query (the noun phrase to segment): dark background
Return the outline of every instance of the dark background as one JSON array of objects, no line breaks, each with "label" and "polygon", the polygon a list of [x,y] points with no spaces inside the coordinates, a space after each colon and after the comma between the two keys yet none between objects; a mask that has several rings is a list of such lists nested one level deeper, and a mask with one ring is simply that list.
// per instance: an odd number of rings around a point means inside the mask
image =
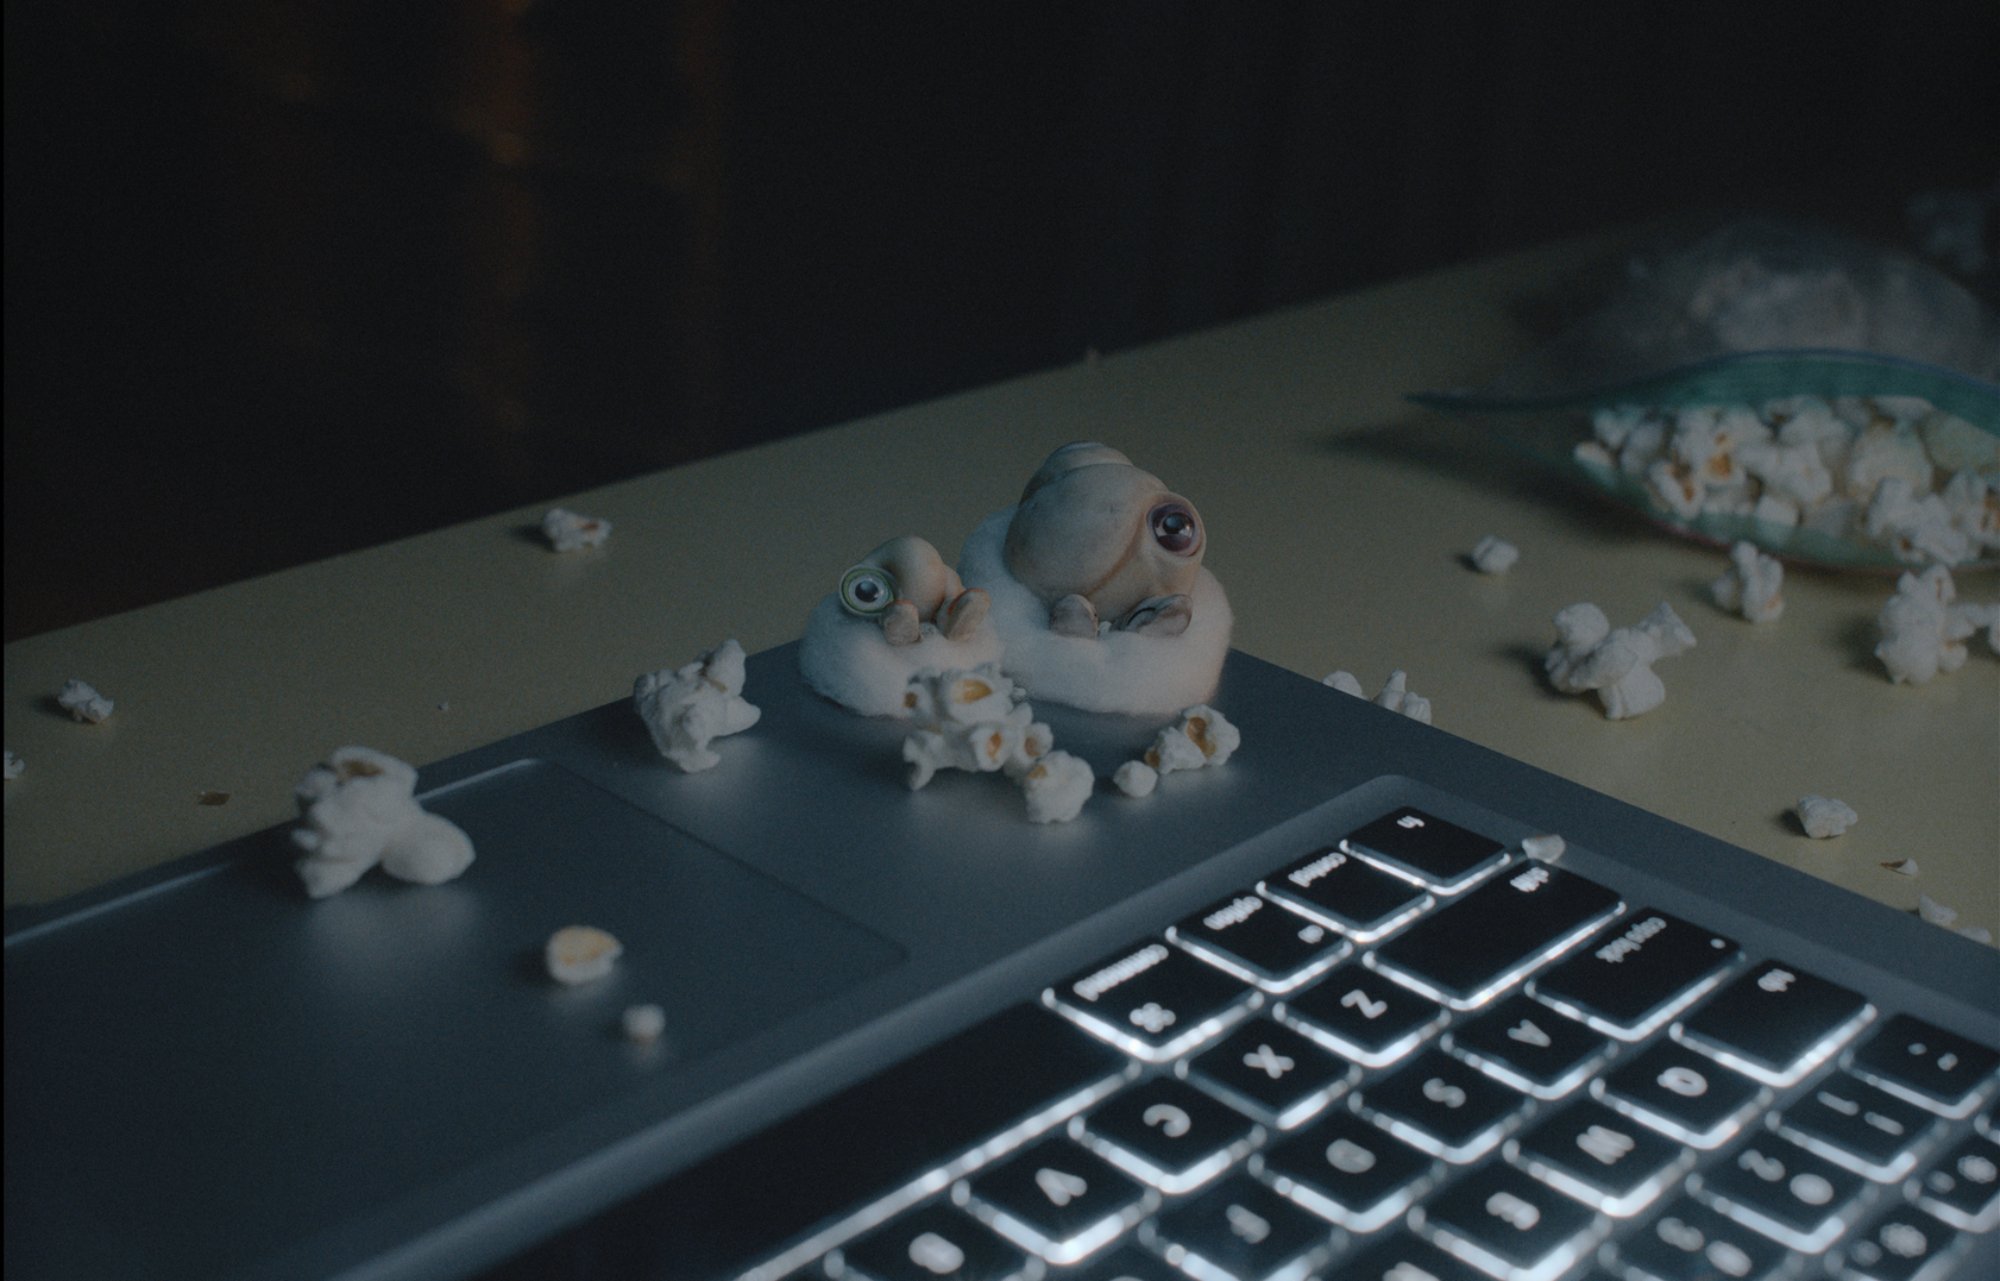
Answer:
[{"label": "dark background", "polygon": [[1143,3],[870,5],[648,0],[6,0],[5,633],[10,639],[896,405],[1400,275],[1617,222],[1717,204],[1813,214],[1880,237],[1901,237],[1904,201],[1925,188],[1991,189],[2000,169],[2000,3],[1915,0],[1895,6]]}]

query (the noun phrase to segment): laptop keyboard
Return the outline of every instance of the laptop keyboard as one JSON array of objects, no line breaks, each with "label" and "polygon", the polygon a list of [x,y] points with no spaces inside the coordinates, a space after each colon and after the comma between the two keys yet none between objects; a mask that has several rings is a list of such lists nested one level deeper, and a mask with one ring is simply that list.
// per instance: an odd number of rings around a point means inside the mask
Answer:
[{"label": "laptop keyboard", "polygon": [[[729,1167],[759,1180],[756,1214],[716,1217],[716,1234],[747,1230],[744,1278],[1284,1281],[1319,1276],[1385,1281],[1681,1281],[1806,1276],[1898,1281],[1971,1274],[2000,1251],[2000,1143],[1995,1100],[2000,1052],[1903,1014],[1777,956],[1753,956],[1736,940],[1411,807],[1402,807],[1143,938],[1133,939],[1047,989],[732,1151]],[[723,1203],[730,1178],[697,1170],[692,1181]]]}]

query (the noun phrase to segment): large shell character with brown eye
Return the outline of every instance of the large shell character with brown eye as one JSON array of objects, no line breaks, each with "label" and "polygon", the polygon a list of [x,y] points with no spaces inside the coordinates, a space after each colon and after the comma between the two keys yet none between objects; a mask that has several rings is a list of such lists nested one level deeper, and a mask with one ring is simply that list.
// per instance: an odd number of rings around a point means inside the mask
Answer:
[{"label": "large shell character with brown eye", "polygon": [[1048,605],[1050,629],[1065,636],[1093,637],[1106,629],[1169,637],[1184,633],[1192,619],[1191,595],[1206,545],[1205,529],[1193,505],[1113,447],[1089,442],[1067,445],[1051,454],[1028,483],[1006,532],[1003,559],[1010,574]]},{"label": "large shell character with brown eye", "polygon": [[906,536],[881,545],[843,575],[838,592],[839,605],[849,614],[880,622],[885,640],[893,646],[915,645],[921,638],[923,623],[934,624],[947,639],[960,640],[976,631],[986,616],[991,601],[984,589],[966,589],[956,571],[946,564],[934,546],[922,537]]}]

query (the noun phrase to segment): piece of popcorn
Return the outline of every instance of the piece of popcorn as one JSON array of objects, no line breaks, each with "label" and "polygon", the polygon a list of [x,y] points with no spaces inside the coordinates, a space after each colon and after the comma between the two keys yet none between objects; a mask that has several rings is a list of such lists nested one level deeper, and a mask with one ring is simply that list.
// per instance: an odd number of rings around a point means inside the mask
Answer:
[{"label": "piece of popcorn", "polygon": [[1633,475],[1644,475],[1655,462],[1659,461],[1666,447],[1667,425],[1658,421],[1648,421],[1636,425],[1617,451],[1617,464],[1622,472]]},{"label": "piece of popcorn", "polygon": [[1202,752],[1208,766],[1220,766],[1227,762],[1241,743],[1241,732],[1221,713],[1206,704],[1191,707],[1182,711],[1179,728]]},{"label": "piece of popcorn", "polygon": [[1554,616],[1558,639],[1543,661],[1552,686],[1564,693],[1596,692],[1607,719],[1625,719],[1648,712],[1664,701],[1665,689],[1651,665],[1662,659],[1676,656],[1695,645],[1694,635],[1664,601],[1637,625],[1611,630],[1602,611],[1587,602],[1569,606]]},{"label": "piece of popcorn", "polygon": [[1818,454],[1822,468],[1831,476],[1843,471],[1856,434],[1855,430],[1835,414],[1828,403],[1817,398],[1804,398],[1777,429],[1777,442],[1784,446],[1808,445]]},{"label": "piece of popcorn", "polygon": [[1009,719],[1021,725],[1021,732],[1008,759],[1003,763],[1002,768],[1010,777],[1017,779],[1055,748],[1052,729],[1045,723],[1030,720],[1033,710],[1023,703]]},{"label": "piece of popcorn", "polygon": [[1947,607],[1955,623],[1973,630],[1985,629],[1987,645],[1996,653],[2000,653],[2000,601],[1986,603],[1968,602],[1953,603]]},{"label": "piece of popcorn", "polygon": [[1902,559],[1956,566],[1971,558],[1974,546],[1972,537],[1955,523],[1952,510],[1939,493],[1916,496],[1905,477],[1893,475],[1881,480],[1866,508],[1862,527],[1870,538],[1891,548]]},{"label": "piece of popcorn", "polygon": [[1737,613],[1751,622],[1773,622],[1782,615],[1784,607],[1782,592],[1783,567],[1775,558],[1759,553],[1754,544],[1740,540],[1731,547],[1731,568],[1710,584],[1711,596],[1721,608]]},{"label": "piece of popcorn", "polygon": [[1905,572],[1898,580],[1896,593],[1882,607],[1876,619],[1881,638],[1874,651],[1893,683],[1923,684],[1942,672],[1956,671],[1969,656],[1964,641],[1975,632],[1975,625],[1963,612],[1951,609],[1957,590],[1946,567],[1934,566],[1920,575]]},{"label": "piece of popcorn", "polygon": [[1365,693],[1357,678],[1350,672],[1343,670],[1336,670],[1323,678],[1322,684],[1354,697],[1365,697]]},{"label": "piece of popcorn", "polygon": [[1602,445],[1595,441],[1584,441],[1575,445],[1572,454],[1574,460],[1588,469],[1610,472],[1617,468],[1617,459]]},{"label": "piece of popcorn", "polygon": [[611,523],[603,518],[589,517],[559,507],[549,510],[541,520],[541,530],[556,552],[568,552],[601,545],[611,533]]},{"label": "piece of popcorn", "polygon": [[1932,491],[1935,481],[1935,468],[1918,435],[1912,429],[1878,424],[1864,431],[1850,449],[1842,477],[1844,491],[1863,502],[1872,497],[1881,482],[1892,476],[1908,481],[1912,495],[1920,496]]},{"label": "piece of popcorn", "polygon": [[78,722],[96,724],[102,723],[112,715],[115,704],[89,684],[79,679],[66,680],[56,697],[58,704]]},{"label": "piece of popcorn", "polygon": [[1858,821],[1858,814],[1848,805],[1840,800],[1815,794],[1808,794],[1799,799],[1795,807],[1795,813],[1806,835],[1818,839],[1828,839],[1840,836]]},{"label": "piece of popcorn", "polygon": [[901,755],[910,768],[906,781],[911,790],[919,790],[929,783],[939,769],[956,769],[978,773],[999,771],[1016,759],[1025,737],[1025,727],[1004,720],[982,724],[948,725],[940,730],[917,729],[904,739]]},{"label": "piece of popcorn", "polygon": [[1920,894],[1918,906],[1918,915],[1926,922],[1939,925],[1950,926],[1955,923],[1959,914],[1957,910],[1940,903],[1928,896]]},{"label": "piece of popcorn", "polygon": [[1644,406],[1630,405],[1599,407],[1591,414],[1591,427],[1595,442],[1606,451],[1621,450],[1634,431],[1653,420],[1651,411]]},{"label": "piece of popcorn", "polygon": [[1975,472],[1961,470],[1952,476],[1937,496],[1947,513],[1953,527],[1963,533],[1971,546],[1989,552],[2000,548],[2000,487]]},{"label": "piece of popcorn", "polygon": [[11,751],[4,751],[4,781],[12,781],[20,777],[24,773],[25,765],[24,760]]},{"label": "piece of popcorn", "polygon": [[1691,520],[1701,515],[1705,487],[1696,474],[1684,466],[1667,460],[1660,460],[1649,465],[1645,472],[1645,488],[1658,505],[1685,520]]},{"label": "piece of popcorn", "polygon": [[1122,763],[1113,774],[1113,784],[1124,795],[1134,798],[1143,798],[1151,795],[1158,786],[1159,773],[1140,759]]},{"label": "piece of popcorn", "polygon": [[1832,493],[1833,480],[1818,450],[1810,443],[1785,444],[1767,442],[1745,448],[1741,453],[1745,471],[1761,484],[1764,495],[1803,506],[1818,502]]},{"label": "piece of popcorn", "polygon": [[713,768],[722,758],[709,747],[713,739],[747,730],[758,722],[762,711],[740,697],[746,677],[746,657],[739,643],[732,639],[677,669],[664,669],[638,677],[634,686],[634,704],[661,755],[685,773]]},{"label": "piece of popcorn", "polygon": [[416,769],[395,757],[363,747],[343,747],[306,774],[294,790],[303,821],[290,837],[304,855],[294,866],[310,898],[322,898],[346,889],[378,863],[391,875],[420,884],[435,885],[458,877],[475,860],[471,838],[449,821],[424,811],[414,797]]},{"label": "piece of popcorn", "polygon": [[1053,749],[1022,774],[1019,781],[1026,799],[1028,820],[1039,823],[1072,821],[1090,797],[1095,785],[1095,774],[1087,762],[1064,751]]},{"label": "piece of popcorn", "polygon": [[1758,498],[1750,513],[1751,518],[1765,524],[1790,528],[1799,525],[1801,517],[1801,507],[1794,501],[1767,493]]},{"label": "piece of popcorn", "polygon": [[1425,724],[1431,724],[1432,710],[1429,700],[1407,690],[1407,674],[1400,669],[1393,671],[1373,701],[1378,705],[1406,716]]},{"label": "piece of popcorn", "polygon": [[636,1045],[650,1046],[656,1043],[664,1033],[666,1025],[666,1015],[664,1009],[656,1004],[641,1004],[628,1007],[621,1013],[621,1029],[626,1039]]},{"label": "piece of popcorn", "polygon": [[1521,842],[1522,853],[1526,856],[1544,861],[1551,861],[1559,857],[1566,849],[1566,841],[1558,834],[1539,834],[1524,838]]},{"label": "piece of popcorn", "polygon": [[600,979],[608,975],[623,952],[621,941],[605,931],[592,926],[572,925],[555,931],[545,943],[544,960],[547,974],[558,983],[573,986]]},{"label": "piece of popcorn", "polygon": [[1492,534],[1481,538],[1475,545],[1470,555],[1471,564],[1481,573],[1497,575],[1506,573],[1518,561],[1519,553],[1517,546]]},{"label": "piece of popcorn", "polygon": [[1965,420],[1943,411],[1934,411],[1919,420],[1916,429],[1933,464],[1948,473],[1967,471],[1990,473],[2000,472],[2000,438]]},{"label": "piece of popcorn", "polygon": [[1905,876],[1914,877],[1919,875],[1919,868],[1916,860],[1909,858],[1902,858],[1894,860],[1886,861],[1879,864],[1884,868]]}]

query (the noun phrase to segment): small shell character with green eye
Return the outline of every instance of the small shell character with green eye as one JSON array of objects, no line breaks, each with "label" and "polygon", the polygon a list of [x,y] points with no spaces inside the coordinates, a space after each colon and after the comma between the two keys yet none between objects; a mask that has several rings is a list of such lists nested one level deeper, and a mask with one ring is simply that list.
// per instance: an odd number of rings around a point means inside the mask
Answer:
[{"label": "small shell character with green eye", "polygon": [[839,603],[850,615],[879,621],[889,645],[909,645],[921,640],[923,624],[933,624],[947,639],[958,640],[972,634],[984,620],[991,601],[984,589],[966,589],[957,573],[946,564],[934,546],[920,537],[907,536],[885,543],[843,574],[839,591]]}]

